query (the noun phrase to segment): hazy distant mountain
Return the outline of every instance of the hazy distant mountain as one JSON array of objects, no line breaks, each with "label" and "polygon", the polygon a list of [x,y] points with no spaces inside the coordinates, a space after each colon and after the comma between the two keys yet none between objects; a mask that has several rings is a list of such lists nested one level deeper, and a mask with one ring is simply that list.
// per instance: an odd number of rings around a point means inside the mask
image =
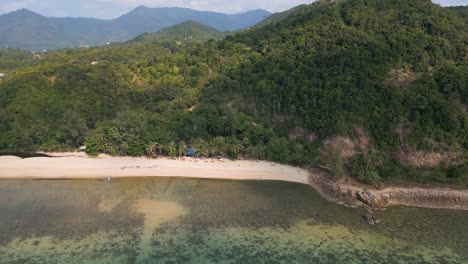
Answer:
[{"label": "hazy distant mountain", "polygon": [[241,29],[254,25],[270,15],[266,10],[257,10],[239,14],[225,14],[210,12],[197,11],[185,8],[149,8],[141,6],[115,20],[104,20],[88,18],[48,18],[25,9],[16,11],[0,16],[0,45],[33,50],[52,49],[104,44],[108,42],[119,42],[128,40],[146,32],[156,32],[162,29],[190,20],[199,22],[221,31],[229,31]]},{"label": "hazy distant mountain", "polygon": [[166,28],[156,33],[145,33],[129,41],[129,43],[146,43],[157,42],[170,41],[191,42],[204,42],[211,39],[220,39],[224,38],[228,34],[219,31],[215,29],[195,21],[188,21],[176,25],[171,27]]},{"label": "hazy distant mountain", "polygon": [[103,20],[83,18],[48,18],[25,9],[23,9],[0,16],[0,45],[33,50],[61,48],[66,47],[76,47],[82,45],[99,44],[116,39],[123,39],[128,37],[128,33],[113,27],[113,24]]},{"label": "hazy distant mountain", "polygon": [[209,26],[219,31],[233,31],[249,27],[256,24],[271,15],[268,11],[262,10],[249,11],[245,13],[237,14],[226,14],[203,11],[197,11],[186,8],[149,8],[144,6],[140,6],[132,11],[118,18],[114,21],[123,26],[130,31],[154,32],[164,28],[168,27],[190,20],[196,21]]}]

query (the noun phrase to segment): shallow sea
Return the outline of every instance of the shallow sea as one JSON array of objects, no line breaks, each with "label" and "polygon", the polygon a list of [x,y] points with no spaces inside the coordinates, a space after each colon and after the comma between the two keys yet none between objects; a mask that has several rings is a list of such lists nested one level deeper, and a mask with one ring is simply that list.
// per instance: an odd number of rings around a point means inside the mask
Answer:
[{"label": "shallow sea", "polygon": [[468,263],[468,211],[434,210],[398,207],[375,213],[382,221],[378,226],[369,226],[362,218],[365,210],[347,208],[324,201],[310,186],[283,182],[207,180],[156,178],[143,178],[139,179],[87,180],[0,180],[0,263],[85,263],[309,263]]}]

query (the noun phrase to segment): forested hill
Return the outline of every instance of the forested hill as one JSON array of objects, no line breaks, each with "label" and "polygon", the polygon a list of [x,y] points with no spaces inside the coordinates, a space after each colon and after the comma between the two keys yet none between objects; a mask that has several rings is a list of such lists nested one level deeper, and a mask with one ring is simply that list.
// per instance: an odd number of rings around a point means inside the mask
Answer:
[{"label": "forested hill", "polygon": [[176,42],[180,44],[190,42],[204,42],[210,40],[210,39],[219,40],[227,36],[227,34],[216,30],[208,26],[202,24],[195,21],[189,21],[170,27],[163,29],[156,33],[145,33],[141,35],[136,38],[129,41],[128,43],[137,43],[166,42]]},{"label": "forested hill", "polygon": [[243,29],[256,24],[271,14],[264,10],[256,10],[238,14],[226,14],[198,11],[185,8],[150,8],[141,6],[114,20],[103,20],[88,18],[55,18],[46,17],[25,9],[18,10],[4,15],[0,15],[0,47],[7,46],[14,48],[28,49],[33,51],[101,45],[111,42],[120,42],[132,39],[146,32],[151,33],[190,20],[200,22],[223,32]]},{"label": "forested hill", "polygon": [[468,22],[468,6],[455,6],[453,7],[447,7],[447,9],[451,11],[456,13],[457,14],[461,17],[465,19],[466,22]]},{"label": "forested hill", "polygon": [[36,54],[32,54],[31,52],[18,49],[0,49],[0,73],[5,73],[3,74],[9,73],[18,69],[33,65],[34,63],[39,61],[42,55]]},{"label": "forested hill", "polygon": [[468,138],[468,49],[467,29],[463,20],[447,10],[426,0],[351,0],[347,1],[319,1],[290,14],[276,23],[248,30],[220,41],[182,45],[151,43],[53,52],[34,66],[12,72],[0,82],[0,150],[58,150],[75,149],[85,143],[90,154],[101,152],[117,155],[182,155],[188,147],[195,148],[198,156],[222,156],[261,159],[306,166],[319,166],[339,177],[349,173],[366,182],[377,184],[387,180],[398,179],[455,184],[468,187],[467,160]]},{"label": "forested hill", "polygon": [[308,10],[308,5],[303,4],[305,5],[300,5],[285,11],[277,13],[275,13],[265,19],[256,25],[254,26],[259,27],[260,27],[277,23],[285,19],[290,15],[292,14],[297,15],[302,11],[304,11]]}]

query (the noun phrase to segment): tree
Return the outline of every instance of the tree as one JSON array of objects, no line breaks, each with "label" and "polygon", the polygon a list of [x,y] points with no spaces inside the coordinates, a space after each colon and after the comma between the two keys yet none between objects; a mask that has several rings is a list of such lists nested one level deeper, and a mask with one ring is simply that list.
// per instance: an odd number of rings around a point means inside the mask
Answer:
[{"label": "tree", "polygon": [[159,154],[159,155],[163,154],[164,148],[165,147],[161,144],[157,142],[154,142],[147,147],[146,152],[146,153],[150,155],[154,155]]},{"label": "tree", "polygon": [[170,157],[176,157],[178,152],[178,150],[175,142],[173,141],[172,141],[168,143],[165,148],[167,152]]},{"label": "tree", "polygon": [[196,151],[196,157],[209,157],[210,155],[209,147],[207,143],[202,139],[200,138],[196,138],[192,143],[192,149],[193,147]]},{"label": "tree", "polygon": [[330,144],[327,148],[322,150],[321,152],[321,156],[320,158],[322,163],[335,177],[340,178],[344,176],[344,168],[345,162],[341,148],[332,144]]},{"label": "tree", "polygon": [[255,146],[251,146],[246,149],[246,155],[247,157],[252,159],[261,160],[265,159],[267,150],[265,146],[263,145],[253,145]]},{"label": "tree", "polygon": [[370,152],[364,153],[366,152],[360,153],[354,157],[352,157],[350,163],[351,173],[359,179],[367,183],[372,184],[379,184],[382,180],[378,172],[377,166],[381,164],[377,156],[373,151],[368,151]]},{"label": "tree", "polygon": [[186,150],[186,145],[184,141],[179,141],[179,143],[177,145],[177,151],[179,158],[183,156],[185,156]]},{"label": "tree", "polygon": [[241,141],[236,138],[232,138],[232,137],[228,139],[226,145],[227,143],[226,149],[227,147],[227,152],[230,158],[238,158],[241,153],[243,152],[244,148],[244,147]]},{"label": "tree", "polygon": [[227,146],[226,141],[224,137],[216,137],[210,141],[211,150],[211,154],[216,156],[217,155],[221,155],[219,156],[226,157],[227,155]]}]

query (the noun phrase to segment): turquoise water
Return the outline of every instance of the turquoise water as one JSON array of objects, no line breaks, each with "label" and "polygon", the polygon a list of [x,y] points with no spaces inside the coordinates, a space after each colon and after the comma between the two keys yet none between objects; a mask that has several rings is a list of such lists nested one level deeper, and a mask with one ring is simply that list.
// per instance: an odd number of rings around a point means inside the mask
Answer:
[{"label": "turquoise water", "polygon": [[293,183],[248,181],[244,182],[213,180],[143,178],[106,181],[92,180],[69,181],[9,180],[0,181],[0,263],[224,263],[468,263],[468,211],[430,210],[411,208],[394,208],[375,214],[383,220],[379,226],[371,227],[360,218],[365,212],[361,209],[345,208],[325,201],[310,187]]}]

